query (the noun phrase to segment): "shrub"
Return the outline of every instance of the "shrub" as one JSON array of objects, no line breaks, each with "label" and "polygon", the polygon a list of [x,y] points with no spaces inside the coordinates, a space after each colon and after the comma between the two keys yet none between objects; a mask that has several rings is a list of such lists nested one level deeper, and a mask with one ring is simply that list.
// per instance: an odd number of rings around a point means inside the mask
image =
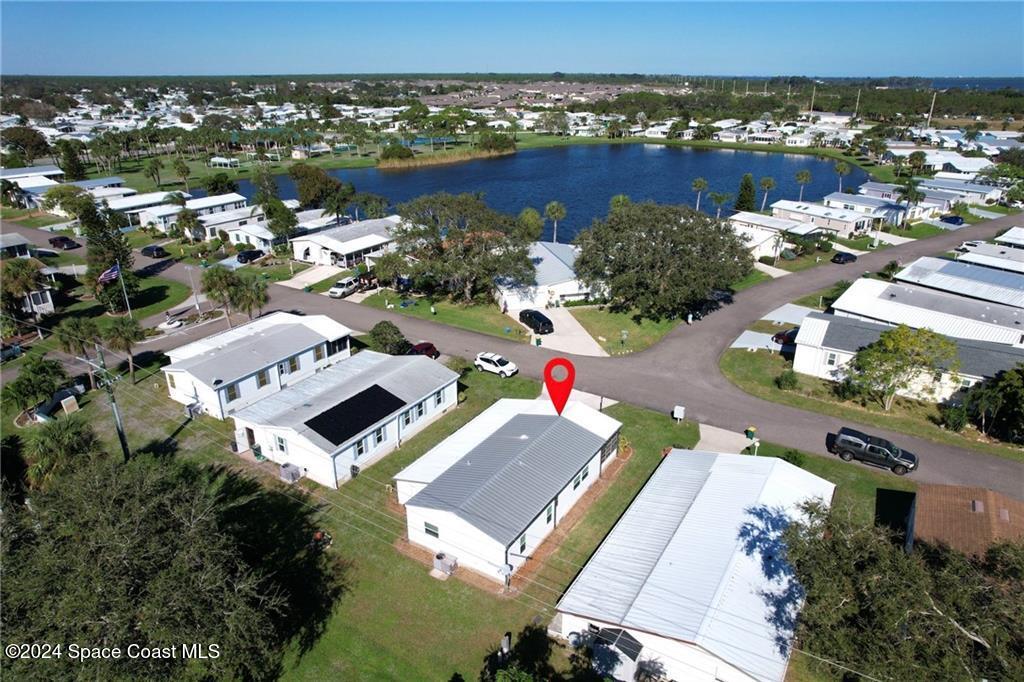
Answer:
[{"label": "shrub", "polygon": [[783,460],[793,465],[801,468],[804,466],[806,459],[805,455],[798,450],[790,448],[785,451],[780,457]]},{"label": "shrub", "polygon": [[832,390],[834,395],[841,400],[845,401],[855,399],[860,396],[860,389],[855,383],[847,378],[833,384]]},{"label": "shrub", "polygon": [[385,320],[379,322],[373,327],[369,333],[370,338],[376,348],[381,352],[393,355],[398,355],[403,354],[409,349],[410,345],[400,330],[394,323]]},{"label": "shrub", "polygon": [[760,263],[767,265],[773,265],[775,261],[772,256],[763,256],[758,259]]},{"label": "shrub", "polygon": [[798,377],[795,371],[791,369],[787,369],[778,375],[775,379],[775,383],[778,388],[784,390],[795,390],[798,386]]},{"label": "shrub", "polygon": [[824,252],[828,252],[832,250],[834,244],[829,239],[823,238],[816,243],[817,250]]},{"label": "shrub", "polygon": [[949,431],[960,432],[964,429],[968,421],[968,412],[966,406],[958,403],[959,404],[944,404],[939,406],[940,418],[942,426]]},{"label": "shrub", "polygon": [[383,160],[397,160],[413,158],[414,154],[410,148],[398,143],[392,142],[385,146],[381,153],[380,158]]}]

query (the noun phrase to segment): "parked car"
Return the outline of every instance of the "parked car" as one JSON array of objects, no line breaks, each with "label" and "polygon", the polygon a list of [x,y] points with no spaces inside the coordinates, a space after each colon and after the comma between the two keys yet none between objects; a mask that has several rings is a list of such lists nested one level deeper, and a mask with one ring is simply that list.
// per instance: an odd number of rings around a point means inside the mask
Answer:
[{"label": "parked car", "polygon": [[243,264],[253,262],[265,256],[264,250],[256,249],[252,249],[250,250],[246,250],[240,251],[237,255],[237,262]]},{"label": "parked car", "polygon": [[10,344],[0,344],[0,362],[5,361],[19,357],[22,353],[22,349],[19,343],[14,343]]},{"label": "parked car", "polygon": [[851,253],[845,252],[838,252],[832,257],[831,261],[832,263],[841,264],[845,264],[852,263],[857,261],[857,256]]},{"label": "parked car", "polygon": [[955,249],[956,251],[964,253],[968,252],[971,249],[979,247],[984,242],[977,240],[963,241],[960,246]]},{"label": "parked car", "polygon": [[414,345],[407,351],[407,355],[423,355],[436,360],[441,354],[431,342],[422,342]]},{"label": "parked car", "polygon": [[957,215],[950,214],[940,217],[940,222],[946,223],[952,225],[958,226],[962,226],[965,222],[963,218]]},{"label": "parked car", "polygon": [[554,329],[552,321],[545,315],[539,311],[531,309],[524,309],[519,314],[519,321],[528,327],[536,334],[548,334],[553,333]]},{"label": "parked car", "polygon": [[332,298],[343,298],[357,291],[358,287],[358,283],[356,279],[352,277],[348,277],[336,282],[328,291],[328,296]]},{"label": "parked car", "polygon": [[870,435],[847,427],[843,427],[835,434],[829,433],[826,438],[826,446],[829,452],[836,454],[844,461],[856,460],[889,469],[894,473],[901,476],[918,469],[919,459],[915,454],[903,450],[888,440]]},{"label": "parked car", "polygon": [[150,245],[142,248],[140,253],[144,256],[155,258],[166,258],[169,254],[162,246],[156,245]]},{"label": "parked car", "polygon": [[59,235],[48,239],[49,243],[52,247],[63,250],[68,250],[80,247],[81,245],[72,239],[64,235]]},{"label": "parked car", "polygon": [[799,331],[799,327],[796,327],[781,331],[773,335],[772,340],[773,342],[784,346],[794,344],[797,335]]},{"label": "parked car", "polygon": [[518,367],[513,363],[496,353],[482,352],[477,355],[474,361],[474,365],[478,371],[486,371],[497,374],[504,378],[510,377],[518,372]]}]

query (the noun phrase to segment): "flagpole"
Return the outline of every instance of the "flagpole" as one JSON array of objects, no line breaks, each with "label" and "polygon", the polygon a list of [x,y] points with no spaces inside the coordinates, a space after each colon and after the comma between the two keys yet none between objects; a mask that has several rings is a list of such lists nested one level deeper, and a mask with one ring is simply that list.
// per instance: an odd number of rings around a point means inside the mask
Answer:
[{"label": "flagpole", "polygon": [[119,259],[117,259],[118,273],[118,277],[120,281],[128,314],[129,314],[130,319],[134,319],[133,315],[126,290],[126,287],[123,278],[123,272],[120,264]]}]

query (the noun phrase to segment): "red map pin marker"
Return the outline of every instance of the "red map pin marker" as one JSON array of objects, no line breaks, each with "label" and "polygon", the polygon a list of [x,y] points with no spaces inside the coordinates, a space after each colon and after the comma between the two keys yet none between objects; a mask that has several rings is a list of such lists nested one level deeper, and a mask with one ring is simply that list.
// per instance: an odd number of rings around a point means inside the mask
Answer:
[{"label": "red map pin marker", "polygon": [[[544,370],[544,379],[548,394],[558,414],[562,413],[573,387],[575,376],[575,367],[567,358],[554,358],[547,363]],[[564,370],[564,376],[556,379],[555,370],[560,368]]]}]

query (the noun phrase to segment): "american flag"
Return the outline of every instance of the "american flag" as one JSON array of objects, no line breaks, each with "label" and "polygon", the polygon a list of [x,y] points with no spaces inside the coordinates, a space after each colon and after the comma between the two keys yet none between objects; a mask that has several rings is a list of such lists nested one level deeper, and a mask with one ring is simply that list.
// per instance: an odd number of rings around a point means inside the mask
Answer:
[{"label": "american flag", "polygon": [[119,278],[120,274],[120,269],[118,264],[115,264],[100,274],[98,278],[98,283],[103,284],[113,281]]}]

